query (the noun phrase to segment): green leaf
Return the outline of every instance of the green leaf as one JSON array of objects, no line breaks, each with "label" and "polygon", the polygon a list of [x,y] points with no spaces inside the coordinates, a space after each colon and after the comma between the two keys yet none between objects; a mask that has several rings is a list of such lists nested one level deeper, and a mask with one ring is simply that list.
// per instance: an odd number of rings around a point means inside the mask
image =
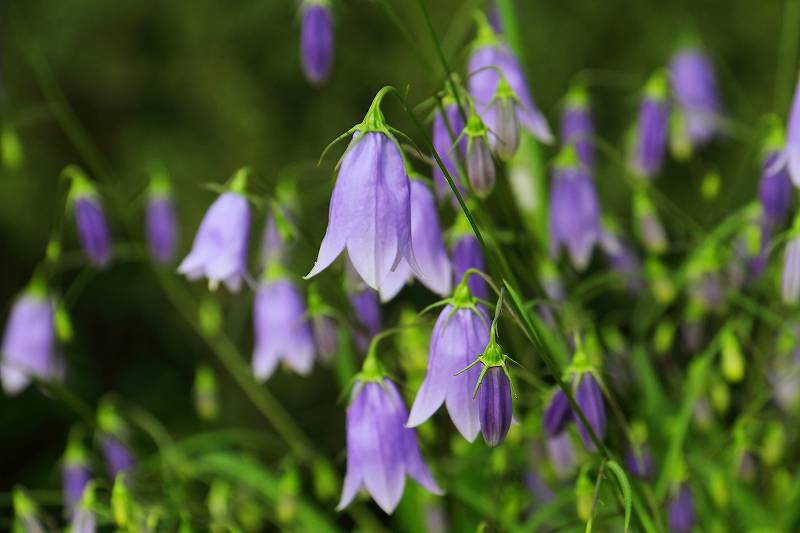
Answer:
[{"label": "green leaf", "polygon": [[632,495],[631,486],[626,474],[619,464],[614,461],[609,461],[605,464],[613,473],[616,478],[619,485],[624,504],[624,530],[626,533],[629,529],[632,509]]}]

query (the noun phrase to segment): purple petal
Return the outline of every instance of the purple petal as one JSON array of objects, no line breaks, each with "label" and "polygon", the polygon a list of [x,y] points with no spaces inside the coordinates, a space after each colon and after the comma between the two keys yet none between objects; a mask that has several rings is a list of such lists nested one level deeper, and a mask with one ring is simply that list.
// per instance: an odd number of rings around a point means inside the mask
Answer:
[{"label": "purple petal", "polygon": [[654,99],[649,96],[645,96],[640,107],[636,135],[636,142],[632,162],[634,170],[641,175],[650,178],[654,177],[662,168],[667,145],[668,129],[668,109],[665,101]]},{"label": "purple petal", "polygon": [[146,229],[149,248],[154,258],[162,264],[171,261],[175,255],[177,242],[177,224],[173,202],[170,198],[155,195],[148,203],[146,214]]},{"label": "purple petal", "polygon": [[[485,273],[485,268],[483,256],[478,239],[472,234],[465,234],[458,238],[453,248],[452,253],[452,264],[454,279],[454,284],[460,283],[465,273],[469,269],[475,269]],[[488,288],[485,280],[478,275],[474,274],[469,277],[468,286],[472,295],[480,299],[488,299]]]},{"label": "purple petal", "polygon": [[585,268],[590,261],[593,247],[599,239],[600,229],[599,206],[594,184],[591,178],[584,170],[573,167],[562,168],[556,167],[553,173],[553,179],[550,195],[550,226],[551,244],[556,254],[562,245],[567,248],[574,266],[579,269]]},{"label": "purple petal", "polygon": [[82,247],[90,262],[96,267],[103,268],[108,265],[111,259],[111,240],[106,218],[98,199],[93,196],[80,196],[75,200],[74,210],[79,237]]},{"label": "purple petal", "polygon": [[800,299],[800,237],[795,237],[787,244],[785,252],[781,286],[781,296],[785,304],[796,304]]},{"label": "purple petal", "polygon": [[496,447],[504,440],[510,427],[512,415],[512,403],[510,385],[508,378],[501,367],[491,367],[485,374],[482,382],[478,390],[479,415],[482,435],[486,444],[490,447]]},{"label": "purple petal", "polygon": [[786,140],[784,152],[787,159],[788,168],[791,179],[795,187],[800,187],[800,79],[796,86],[794,97],[788,122]]},{"label": "purple petal", "polygon": [[543,425],[547,435],[554,436],[561,433],[569,419],[569,415],[571,411],[568,399],[562,390],[558,389],[552,397],[544,413],[543,420]]},{"label": "purple petal", "polygon": [[0,368],[0,374],[4,391],[10,395],[17,394],[29,384],[31,375],[43,380],[51,379],[55,362],[55,340],[53,309],[52,303],[48,298],[28,294],[24,294],[15,301],[6,324],[2,345],[2,364]]},{"label": "purple petal", "polygon": [[670,79],[675,99],[680,107],[686,122],[686,133],[694,146],[700,146],[711,140],[718,132],[720,128],[720,98],[713,66],[708,56],[699,49],[686,48],[680,51],[673,56],[670,63]]},{"label": "purple petal", "polygon": [[[606,417],[604,404],[601,391],[598,384],[593,375],[589,373],[585,373],[578,377],[578,383],[575,395],[576,402],[583,413],[598,439],[602,441],[605,435]],[[580,435],[588,451],[596,451],[595,445],[588,432],[577,413],[573,413],[574,419]]]},{"label": "purple petal", "polygon": [[328,78],[332,64],[334,40],[332,18],[328,6],[312,3],[303,8],[301,35],[301,44],[300,48],[303,70],[306,77],[312,84],[319,84]]}]

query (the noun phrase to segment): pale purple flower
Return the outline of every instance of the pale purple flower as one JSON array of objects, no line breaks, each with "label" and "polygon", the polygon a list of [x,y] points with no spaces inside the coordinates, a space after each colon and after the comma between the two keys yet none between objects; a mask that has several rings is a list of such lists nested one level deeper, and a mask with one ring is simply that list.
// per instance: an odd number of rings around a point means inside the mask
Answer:
[{"label": "pale purple flower", "polygon": [[532,97],[521,66],[518,60],[504,44],[492,43],[477,47],[470,56],[468,70],[470,75],[468,84],[470,92],[482,117],[484,116],[497,91],[501,75],[505,78],[521,105],[516,107],[520,123],[541,141],[550,144],[553,140],[553,136],[546,119],[538,109]]},{"label": "pale purple flower", "polygon": [[84,252],[92,265],[101,268],[107,267],[111,260],[111,240],[107,220],[98,196],[93,192],[92,194],[80,194],[75,197],[73,205],[73,210],[77,226],[79,239]]},{"label": "pale purple flower", "polygon": [[642,273],[642,263],[641,259],[633,247],[621,237],[608,230],[603,229],[601,233],[599,242],[609,264],[610,268],[624,278],[628,290],[635,292],[643,289],[645,285]]},{"label": "pale purple flower", "polygon": [[662,168],[666,151],[668,135],[668,104],[666,98],[663,78],[657,75],[649,83],[640,106],[632,158],[632,167],[637,174],[652,179]]},{"label": "pale purple flower", "polygon": [[401,499],[404,490],[406,474],[411,477],[432,494],[442,494],[442,490],[438,487],[421,455],[415,431],[405,426],[408,414],[403,400],[394,384],[388,378],[381,381],[356,382],[353,389],[352,400],[347,410],[347,470],[341,497],[337,509],[341,510],[349,505],[361,488],[366,489],[378,505],[388,514],[392,513]]},{"label": "pale purple flower", "polygon": [[[444,104],[444,109],[447,123],[441,111],[437,111],[434,117],[432,133],[432,140],[433,148],[439,156],[448,172],[463,195],[464,190],[459,178],[458,167],[456,163],[458,157],[466,158],[467,138],[463,136],[456,142],[464,129],[465,123],[457,104],[453,102]],[[448,197],[455,201],[455,197],[439,165],[434,162],[432,172],[437,196],[440,200]]]},{"label": "pale purple flower", "polygon": [[787,127],[787,131],[784,151],[783,155],[786,159],[790,177],[795,187],[800,187],[800,78],[796,87]]},{"label": "pale purple flower", "polygon": [[503,161],[509,161],[517,152],[521,138],[521,127],[520,118],[521,110],[513,92],[504,77],[498,85],[497,90],[491,101],[483,113],[482,117],[488,130],[491,147],[495,154]]},{"label": "pale purple flower", "polygon": [[[411,180],[410,192],[411,232],[413,254],[424,276],[415,275],[421,283],[440,296],[449,295],[451,287],[451,266],[443,240],[433,195],[425,184],[417,180]],[[402,288],[412,275],[411,267],[404,259],[385,278],[379,290],[382,302],[390,301]]]},{"label": "pale purple flower", "polygon": [[671,533],[690,533],[695,525],[695,514],[692,494],[687,484],[681,484],[677,491],[668,502],[667,507],[668,520]]},{"label": "pale purple flower", "polygon": [[574,89],[568,96],[561,122],[561,138],[564,145],[573,144],[582,164],[591,169],[594,165],[595,157],[594,143],[593,139],[595,132],[587,96],[583,90]]},{"label": "pale purple flower", "polygon": [[14,303],[6,323],[2,344],[0,364],[0,377],[4,391],[10,395],[17,394],[27,387],[33,377],[43,380],[58,379],[58,363],[56,354],[53,304],[50,298],[36,287],[32,287],[17,298]]},{"label": "pale purple flower", "polygon": [[[551,247],[553,255],[557,257],[562,246],[566,248],[575,267],[581,270],[587,266],[591,258],[593,248],[600,236],[600,210],[594,183],[587,170],[575,161],[557,162],[554,167],[550,193],[550,205],[549,218]],[[574,155],[573,148],[566,148]]]},{"label": "pale purple flower", "polygon": [[[452,263],[454,284],[460,283],[466,271],[470,269],[475,269],[485,273],[485,268],[483,256],[480,244],[474,234],[466,233],[458,237],[452,249]],[[488,288],[485,280],[477,274],[472,274],[468,281],[468,287],[472,295],[477,298],[486,300],[488,297]]]},{"label": "pale purple flower", "polygon": [[784,303],[792,305],[800,302],[800,236],[794,236],[787,245],[784,256],[784,263],[782,275],[781,290],[782,299]]},{"label": "pale purple flower", "polygon": [[72,516],[73,512],[80,501],[84,491],[90,480],[91,476],[88,466],[85,462],[66,462],[62,474],[62,482],[64,497],[64,506],[68,516]]},{"label": "pale purple flower", "polygon": [[287,367],[302,375],[307,375],[312,371],[315,349],[314,339],[309,321],[306,315],[306,306],[301,294],[291,281],[283,279],[261,281],[255,296],[253,311],[254,339],[255,345],[253,355],[253,373],[258,380],[265,381],[271,376],[281,360]]},{"label": "pale purple flower", "polygon": [[792,183],[785,165],[780,163],[780,153],[772,151],[765,156],[759,186],[759,198],[764,218],[768,225],[772,227],[779,225],[787,216],[792,203],[793,193]]},{"label": "pale purple flower", "polygon": [[170,197],[162,195],[152,195],[148,202],[146,212],[146,231],[149,248],[153,257],[162,264],[170,262],[175,257],[177,241],[177,225],[174,204]]},{"label": "pale purple flower", "polygon": [[222,281],[231,292],[238,292],[243,279],[247,276],[246,269],[246,261],[250,222],[250,207],[246,198],[237,192],[229,191],[221,194],[210,207],[200,225],[191,251],[178,267],[178,271],[192,281],[206,276],[212,289]]},{"label": "pale purple flower", "polygon": [[427,374],[417,394],[407,423],[407,427],[415,427],[428,419],[444,403],[453,422],[464,438],[473,442],[481,428],[478,413],[478,402],[472,397],[480,372],[476,366],[461,374],[455,375],[474,361],[477,355],[481,353],[489,342],[488,316],[481,306],[480,315],[470,308],[455,308],[451,305],[446,305],[438,317],[431,336]]},{"label": "pale purple flower", "polygon": [[324,82],[329,76],[333,59],[334,41],[333,23],[330,9],[325,0],[307,0],[302,7],[302,20],[300,50],[303,71],[308,81],[315,85]]},{"label": "pale purple flower", "polygon": [[369,287],[362,287],[356,289],[349,293],[349,300],[355,314],[355,319],[360,328],[355,331],[355,339],[357,346],[362,353],[366,352],[373,337],[379,333],[382,325],[380,304],[379,300],[378,293]]},{"label": "pale purple flower", "polygon": [[496,172],[491,154],[489,143],[485,136],[470,136],[468,140],[467,151],[467,158],[466,163],[469,180],[476,195],[480,198],[484,198],[488,196],[494,188],[496,181]]},{"label": "pale purple flower", "polygon": [[[512,420],[512,398],[509,378],[502,367],[496,366],[488,368],[478,389],[477,398],[481,433],[486,444],[490,447],[496,447],[505,440]],[[476,366],[483,368],[482,364]]]},{"label": "pale purple flower", "polygon": [[673,55],[670,64],[670,78],[673,94],[683,116],[687,135],[693,146],[701,146],[710,141],[720,131],[720,115],[721,109],[720,98],[712,62],[705,52],[697,48],[684,48]]},{"label": "pale purple flower", "polygon": [[[576,376],[577,382],[575,389],[575,401],[593,430],[598,440],[602,441],[605,435],[606,419],[605,407],[600,388],[593,374],[588,372]],[[574,419],[580,435],[587,450],[592,451],[596,451],[596,447],[589,433],[577,413],[573,413]]]},{"label": "pale purple flower", "polygon": [[107,471],[112,479],[116,478],[118,474],[132,470],[136,466],[136,461],[126,445],[114,435],[106,434],[101,439],[102,450]]},{"label": "pale purple flower", "polygon": [[357,132],[344,156],[330,202],[328,226],[320,248],[317,260],[306,278],[312,277],[328,267],[346,247],[352,265],[367,285],[377,290],[389,273],[404,259],[418,272],[411,245],[410,187],[401,152],[395,140],[384,133],[371,131],[362,135]]},{"label": "pale purple flower", "polygon": [[70,523],[70,533],[95,533],[96,529],[96,518],[94,512],[90,509],[80,505],[75,511],[75,512]]},{"label": "pale purple flower", "polygon": [[566,479],[571,475],[576,466],[576,459],[575,450],[568,432],[562,431],[556,435],[547,438],[546,443],[547,454],[556,474],[559,479]]}]

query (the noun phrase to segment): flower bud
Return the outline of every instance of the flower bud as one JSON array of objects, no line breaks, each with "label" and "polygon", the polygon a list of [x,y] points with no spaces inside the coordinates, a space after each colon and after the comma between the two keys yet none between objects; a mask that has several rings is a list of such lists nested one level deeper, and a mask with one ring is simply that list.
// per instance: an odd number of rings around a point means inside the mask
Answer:
[{"label": "flower bud", "polygon": [[23,153],[22,144],[15,128],[9,124],[4,124],[0,133],[0,158],[4,167],[9,170],[14,171],[18,169],[23,160]]},{"label": "flower bud", "polygon": [[69,166],[63,170],[62,175],[72,180],[68,200],[68,204],[74,215],[82,248],[90,263],[99,268],[104,268],[108,266],[111,260],[111,239],[107,221],[96,187],[89,180],[82,170],[74,166]]},{"label": "flower bud", "polygon": [[469,120],[467,128],[468,141],[467,148],[467,170],[470,182],[478,198],[486,198],[493,190],[496,180],[496,173],[485,131],[485,127],[481,124],[477,127],[473,125],[481,123],[474,114]]},{"label": "flower bud", "polygon": [[195,378],[194,386],[195,400],[195,407],[198,414],[201,418],[207,421],[212,421],[217,419],[219,412],[219,405],[217,395],[216,377],[212,368],[206,364],[202,364],[197,367]]},{"label": "flower bud", "polygon": [[303,70],[306,77],[312,84],[317,85],[325,81],[329,75],[333,58],[334,36],[332,17],[329,5],[327,0],[305,0],[302,5],[302,20],[300,50]]},{"label": "flower bud", "polygon": [[478,405],[481,430],[485,443],[490,447],[496,447],[504,440],[510,427],[512,415],[512,403],[510,382],[503,369],[497,366],[487,368],[478,390]]},{"label": "flower bud", "polygon": [[725,379],[729,382],[734,383],[738,383],[744,378],[745,368],[745,361],[738,341],[732,331],[729,329],[722,334],[721,345],[721,358],[722,372]]},{"label": "flower bud", "polygon": [[494,97],[485,114],[488,129],[492,139],[492,147],[499,158],[504,161],[508,161],[512,159],[519,147],[521,135],[521,129],[517,106],[516,97],[504,77],[501,77]]},{"label": "flower bud", "polygon": [[695,513],[692,494],[687,484],[681,484],[668,503],[667,510],[669,526],[672,533],[688,533],[693,529],[695,522]]},{"label": "flower bud", "polygon": [[162,264],[169,263],[174,257],[177,250],[177,223],[174,204],[171,196],[168,178],[164,171],[158,171],[153,175],[148,193],[148,197],[146,209],[146,231],[149,250],[154,259]]}]

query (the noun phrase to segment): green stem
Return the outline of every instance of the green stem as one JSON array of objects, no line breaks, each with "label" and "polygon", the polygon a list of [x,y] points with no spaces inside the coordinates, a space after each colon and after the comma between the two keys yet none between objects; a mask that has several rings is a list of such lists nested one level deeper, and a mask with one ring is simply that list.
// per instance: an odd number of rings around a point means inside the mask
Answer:
[{"label": "green stem", "polygon": [[800,0],[785,0],[782,19],[783,23],[780,37],[776,70],[773,103],[773,110],[782,115],[789,109],[794,79],[797,77],[795,68],[798,44],[800,40],[800,32],[798,28],[800,24]]}]

